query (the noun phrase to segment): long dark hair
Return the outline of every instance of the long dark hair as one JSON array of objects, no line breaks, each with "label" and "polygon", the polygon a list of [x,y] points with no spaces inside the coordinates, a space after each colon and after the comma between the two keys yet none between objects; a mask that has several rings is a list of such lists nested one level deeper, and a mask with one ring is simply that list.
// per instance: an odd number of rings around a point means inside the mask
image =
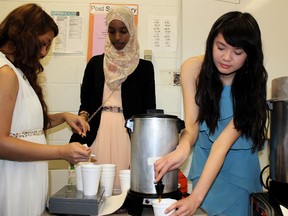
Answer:
[{"label": "long dark hair", "polygon": [[50,31],[53,31],[55,38],[58,34],[58,27],[52,18],[39,6],[35,4],[26,4],[19,7],[10,12],[0,25],[0,47],[8,43],[14,48],[12,54],[14,58],[13,64],[20,69],[21,69],[36,93],[41,103],[43,111],[44,121],[44,130],[48,127],[49,122],[47,110],[47,106],[44,100],[43,95],[42,89],[38,82],[37,83],[38,74],[43,71],[43,67],[40,62],[39,56],[41,51],[41,47],[42,45],[39,40],[38,37]]},{"label": "long dark hair", "polygon": [[242,48],[247,53],[247,59],[243,66],[236,72],[231,89],[233,100],[234,122],[235,127],[245,136],[253,140],[253,150],[262,147],[267,137],[267,131],[266,122],[267,118],[266,97],[267,72],[263,64],[263,55],[260,29],[256,21],[251,14],[234,11],[222,15],[214,24],[211,29],[206,42],[206,50],[203,63],[197,83],[196,102],[199,106],[199,110],[198,121],[201,122],[205,121],[213,134],[215,131],[220,114],[220,110],[219,103],[223,86],[219,77],[218,71],[213,61],[212,53],[214,40],[217,35],[221,33],[228,44],[234,47]]}]

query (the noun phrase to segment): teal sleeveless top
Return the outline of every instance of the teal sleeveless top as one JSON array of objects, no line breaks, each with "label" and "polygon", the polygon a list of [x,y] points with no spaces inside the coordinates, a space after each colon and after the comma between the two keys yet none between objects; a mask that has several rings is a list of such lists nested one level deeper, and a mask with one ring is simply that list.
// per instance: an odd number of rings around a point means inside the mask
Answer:
[{"label": "teal sleeveless top", "polygon": [[[259,192],[263,190],[260,181],[260,165],[257,150],[252,154],[252,140],[244,137],[239,137],[232,146],[226,157],[223,165],[220,171],[202,203],[201,207],[207,211],[209,215],[237,215],[242,216],[249,215],[249,194],[253,192]],[[189,175],[188,177],[192,182],[194,186],[197,183],[210,152],[213,143],[233,117],[233,105],[231,93],[231,86],[224,86],[220,101],[220,117],[218,121],[218,126],[213,134],[210,134],[210,131],[205,122],[200,124],[199,135],[194,147],[194,151]]]}]

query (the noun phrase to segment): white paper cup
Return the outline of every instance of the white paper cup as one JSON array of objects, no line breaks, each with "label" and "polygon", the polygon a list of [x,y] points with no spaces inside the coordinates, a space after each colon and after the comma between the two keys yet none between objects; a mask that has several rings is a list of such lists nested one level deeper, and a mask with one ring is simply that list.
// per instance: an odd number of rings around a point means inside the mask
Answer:
[{"label": "white paper cup", "polygon": [[75,165],[76,179],[76,184],[77,190],[83,190],[83,186],[82,177],[81,165],[80,164],[76,164],[78,165]]},{"label": "white paper cup", "polygon": [[83,186],[83,191],[84,195],[91,196],[96,195],[98,191],[101,173],[101,165],[93,164],[84,164],[86,165],[81,165],[81,170]]},{"label": "white paper cup", "polygon": [[115,172],[116,168],[116,164],[101,164],[102,170],[102,172],[108,172],[106,171],[111,172]]},{"label": "white paper cup", "polygon": [[119,171],[119,175],[126,175],[130,176],[130,171],[131,173],[130,169],[124,169],[126,170],[121,170]]},{"label": "white paper cup", "polygon": [[113,193],[114,185],[115,181],[116,165],[117,164],[101,164],[101,168],[102,168],[101,174],[100,185],[104,187],[104,193],[103,195],[107,197],[111,196]]},{"label": "white paper cup", "polygon": [[76,180],[76,184],[77,190],[83,190],[83,186],[82,175],[81,166],[85,164],[91,164],[91,162],[81,162],[75,165]]},{"label": "white paper cup", "polygon": [[120,170],[119,173],[120,184],[121,190],[122,193],[129,190],[130,188],[130,170]]},{"label": "white paper cup", "polygon": [[168,214],[165,214],[164,212],[166,209],[167,208],[174,203],[178,201],[176,199],[164,198],[166,199],[161,199],[161,200],[159,203],[158,199],[152,201],[153,211],[155,216],[164,216],[171,215],[175,210],[170,211]]},{"label": "white paper cup", "polygon": [[104,187],[105,191],[104,189],[104,193],[103,195],[107,197],[110,196],[112,196],[114,187],[115,177],[115,172],[113,173],[101,173],[100,185]]}]

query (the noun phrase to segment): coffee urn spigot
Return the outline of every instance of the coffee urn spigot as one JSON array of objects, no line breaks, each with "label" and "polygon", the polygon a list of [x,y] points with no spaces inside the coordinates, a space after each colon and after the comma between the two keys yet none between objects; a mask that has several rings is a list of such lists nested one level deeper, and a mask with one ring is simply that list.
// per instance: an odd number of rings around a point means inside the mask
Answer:
[{"label": "coffee urn spigot", "polygon": [[158,184],[155,184],[155,187],[156,191],[159,201],[160,201],[162,195],[164,190],[164,186],[165,186],[162,182],[162,178],[161,180],[156,183]]}]

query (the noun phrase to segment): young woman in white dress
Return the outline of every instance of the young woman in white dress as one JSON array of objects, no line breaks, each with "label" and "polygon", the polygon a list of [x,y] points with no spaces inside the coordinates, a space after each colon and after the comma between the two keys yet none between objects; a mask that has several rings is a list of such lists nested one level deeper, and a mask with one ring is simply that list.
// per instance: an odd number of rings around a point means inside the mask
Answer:
[{"label": "young woman in white dress", "polygon": [[63,159],[73,164],[88,160],[91,150],[77,142],[64,145],[47,145],[44,130],[66,122],[78,133],[84,136],[89,129],[89,125],[79,116],[68,113],[61,113],[50,115],[47,112],[47,107],[43,98],[42,90],[40,86],[37,82],[37,75],[44,70],[39,60],[46,56],[48,52],[53,39],[58,33],[58,28],[52,18],[36,4],[26,4],[15,9],[4,19],[0,25],[0,141],[0,216],[39,216],[44,212],[46,204],[48,184],[48,167],[47,160]]}]

